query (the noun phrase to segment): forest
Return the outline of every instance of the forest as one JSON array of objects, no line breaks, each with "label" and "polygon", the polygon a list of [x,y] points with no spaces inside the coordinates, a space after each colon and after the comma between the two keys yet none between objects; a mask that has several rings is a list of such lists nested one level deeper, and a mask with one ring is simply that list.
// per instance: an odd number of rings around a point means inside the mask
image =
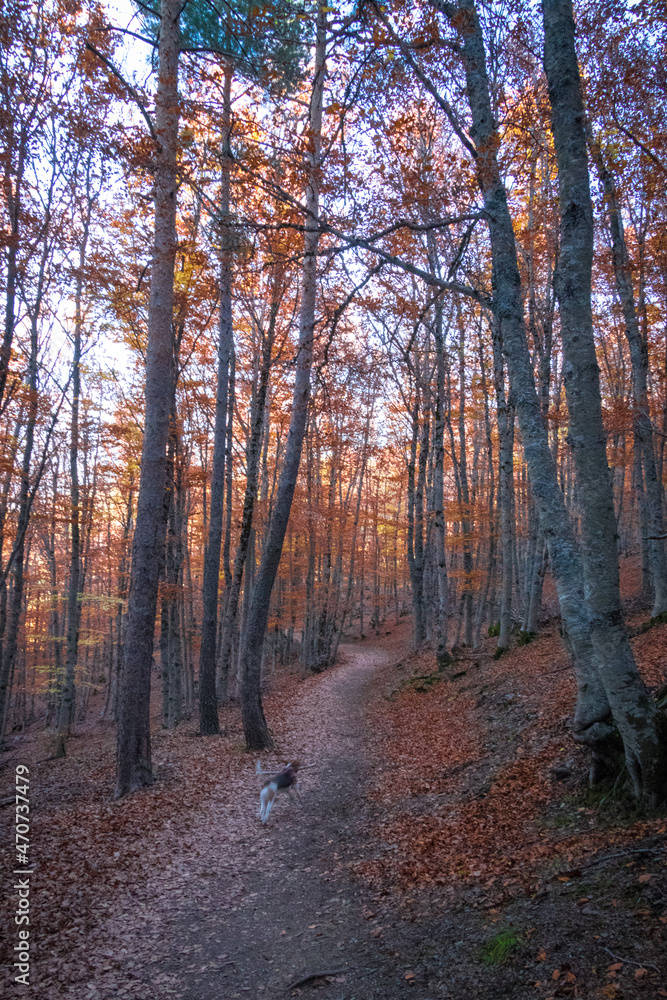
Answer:
[{"label": "forest", "polygon": [[[4,329],[0,350],[0,800],[5,817],[34,838],[35,968],[11,987],[42,997],[260,997],[273,987],[248,952],[232,952],[231,936],[272,952],[300,939],[280,964],[284,995],[458,997],[667,996],[660,949],[667,910],[663,847],[667,783],[667,9],[661,0],[420,0],[412,4],[374,0],[3,0],[0,10],[1,264]],[[153,974],[123,941],[168,909],[184,942],[194,919],[182,884],[168,903],[154,868],[188,858],[193,839],[219,881],[203,889],[209,921],[224,897],[224,917],[192,937],[194,953],[229,984],[173,969],[166,951]],[[255,763],[272,773],[297,757],[304,767],[302,806],[281,799],[265,831],[256,819]],[[308,950],[296,927],[298,905],[285,886],[307,856],[300,908],[324,928],[329,891],[353,897],[361,908]],[[449,919],[464,973],[447,977],[454,943],[432,955],[386,923],[414,904],[406,923]],[[572,958],[582,932],[556,898],[588,867],[611,880],[577,892],[597,922],[591,956]],[[274,823],[282,873],[262,917],[245,910],[262,894]],[[67,831],[79,827],[85,848],[74,888],[63,861]],[[519,960],[545,930],[532,962],[556,964],[526,979]],[[495,936],[481,945],[472,910],[485,911]],[[137,911],[104,931],[121,894]],[[540,916],[522,917],[518,900],[549,897]],[[134,897],[123,867],[134,856],[142,887]],[[630,912],[644,914],[641,932],[620,932]],[[646,897],[617,902],[629,877]],[[559,921],[567,944],[545,943]]]}]

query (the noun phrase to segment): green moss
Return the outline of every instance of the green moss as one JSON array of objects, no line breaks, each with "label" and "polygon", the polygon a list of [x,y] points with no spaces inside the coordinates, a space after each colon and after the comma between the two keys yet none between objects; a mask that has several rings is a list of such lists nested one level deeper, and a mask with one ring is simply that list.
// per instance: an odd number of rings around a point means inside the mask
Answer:
[{"label": "green moss", "polygon": [[496,622],[498,623],[493,624],[488,627],[488,637],[495,637],[499,636],[500,632],[500,622]]},{"label": "green moss", "polygon": [[661,612],[659,615],[652,617],[647,621],[641,624],[638,629],[638,634],[642,634],[648,631],[655,626],[663,624],[667,624],[667,612]]},{"label": "green moss", "polygon": [[520,629],[517,635],[517,646],[525,646],[531,643],[538,635],[534,632],[528,631]]},{"label": "green moss", "polygon": [[413,676],[404,683],[408,686],[420,693],[425,693],[429,691],[438,683],[444,679],[443,674],[439,672],[435,672],[429,674]]}]

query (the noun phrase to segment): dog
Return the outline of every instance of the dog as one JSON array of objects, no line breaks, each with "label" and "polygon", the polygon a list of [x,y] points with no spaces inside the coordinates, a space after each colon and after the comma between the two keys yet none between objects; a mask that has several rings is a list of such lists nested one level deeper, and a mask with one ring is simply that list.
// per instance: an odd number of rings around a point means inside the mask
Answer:
[{"label": "dog", "polygon": [[[279,792],[296,792],[297,797],[301,800],[298,778],[298,771],[301,763],[297,760],[286,765],[282,770],[268,778],[263,785],[260,795],[260,808],[259,815],[264,826],[268,822],[270,811]],[[261,770],[260,762],[258,761],[256,767],[258,777],[268,773]]]}]

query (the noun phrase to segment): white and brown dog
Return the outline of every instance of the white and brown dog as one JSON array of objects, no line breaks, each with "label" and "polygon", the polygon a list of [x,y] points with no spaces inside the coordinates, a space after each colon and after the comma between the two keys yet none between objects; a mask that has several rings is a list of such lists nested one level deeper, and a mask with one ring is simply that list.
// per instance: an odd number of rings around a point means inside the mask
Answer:
[{"label": "white and brown dog", "polygon": [[[298,771],[301,763],[297,760],[288,764],[280,771],[270,777],[264,783],[260,796],[260,809],[259,814],[263,825],[268,822],[270,811],[279,792],[295,792],[301,801],[298,777]],[[258,761],[256,767],[257,776],[262,776],[268,773],[261,770],[260,762]]]}]

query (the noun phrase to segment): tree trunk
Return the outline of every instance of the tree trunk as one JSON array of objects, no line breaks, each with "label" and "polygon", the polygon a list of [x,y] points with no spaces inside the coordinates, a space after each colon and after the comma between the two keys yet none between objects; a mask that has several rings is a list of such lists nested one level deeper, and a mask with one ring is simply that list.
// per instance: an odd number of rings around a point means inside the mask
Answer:
[{"label": "tree trunk", "polygon": [[653,804],[667,795],[667,749],[659,733],[656,710],[639,675],[625,627],[620,596],[616,525],[607,455],[593,327],[591,301],[594,230],[581,85],[575,47],[575,30],[571,0],[543,0],[545,43],[545,65],[552,111],[552,125],[558,165],[561,218],[561,247],[556,291],[559,300],[570,438],[576,470],[581,524],[582,559],[592,642],[611,709],[625,746],[626,764],[636,796]]},{"label": "tree trunk", "polygon": [[326,71],[326,27],[328,7],[320,0],[318,7],[315,70],[309,115],[309,176],[306,197],[306,210],[298,349],[290,424],[276,500],[257,578],[242,644],[240,661],[242,712],[245,739],[248,750],[262,750],[272,745],[263,710],[261,695],[261,674],[262,652],[272,590],[281,554],[297,478],[308,412],[317,290],[317,250],[319,238],[319,198],[321,163],[321,135],[324,82]]},{"label": "tree trunk", "polygon": [[235,556],[233,573],[225,605],[220,654],[220,688],[222,697],[226,700],[232,649],[232,642],[236,625],[239,598],[246,560],[250,545],[258,486],[261,453],[264,430],[265,412],[270,372],[275,325],[280,303],[279,280],[276,276],[268,331],[265,336],[259,381],[253,407],[251,434],[246,453],[246,485],[240,535]]},{"label": "tree trunk", "polygon": [[[412,433],[408,466],[408,500],[407,553],[411,584],[413,612],[414,648],[419,648],[426,638],[424,603],[424,591],[423,494],[423,484],[425,476],[429,436],[429,423],[427,413],[423,415],[421,441],[420,436],[419,416],[421,405],[421,391],[417,380],[412,415]],[[421,447],[417,458],[418,442]]]},{"label": "tree trunk", "polygon": [[439,299],[435,307],[435,323],[434,328],[436,356],[436,403],[434,417],[434,442],[435,458],[433,483],[434,503],[434,524],[436,540],[437,583],[436,661],[439,670],[444,670],[451,661],[448,645],[449,585],[447,571],[445,540],[446,534],[444,508],[444,431],[445,383],[445,352],[443,326],[442,304]]},{"label": "tree trunk", "polygon": [[58,491],[59,465],[59,459],[57,453],[54,458],[52,485],[52,494],[53,498],[50,523],[42,538],[44,552],[49,571],[50,596],[49,605],[49,630],[52,642],[53,668],[50,672],[49,687],[46,714],[46,725],[49,726],[53,720],[57,707],[57,695],[62,676],[62,648],[61,625],[59,609],[59,597],[56,555],[56,515]]},{"label": "tree trunk", "polygon": [[647,537],[653,587],[653,617],[667,611],[667,562],[665,553],[662,482],[658,474],[653,429],[650,415],[647,383],[648,365],[648,348],[640,331],[635,304],[630,262],[628,257],[621,211],[613,176],[605,164],[599,144],[591,139],[589,144],[603,190],[612,238],[612,255],[616,287],[623,311],[626,338],[629,346],[632,370],[635,443],[643,460],[643,477],[647,530],[641,533]]},{"label": "tree trunk", "polygon": [[200,731],[203,736],[219,733],[219,724],[216,693],[216,650],[218,603],[225,483],[226,425],[227,421],[229,365],[233,344],[232,293],[232,266],[231,231],[229,226],[231,158],[231,85],[233,73],[233,63],[230,59],[226,64],[223,95],[222,143],[222,169],[220,207],[220,235],[221,239],[219,333],[217,383],[208,536],[204,558],[202,599],[203,609],[199,672]]},{"label": "tree trunk", "polygon": [[514,479],[513,464],[514,440],[514,411],[508,403],[505,390],[505,377],[499,326],[494,320],[493,327],[494,380],[496,395],[499,448],[499,493],[502,572],[499,627],[496,655],[500,656],[510,645],[513,580],[514,509],[513,498]]},{"label": "tree trunk", "polygon": [[584,596],[581,560],[560,487],[536,388],[526,332],[515,239],[504,186],[497,161],[499,139],[492,113],[483,40],[474,0],[463,0],[452,17],[460,34],[472,121],[472,135],[476,150],[477,175],[487,215],[493,258],[494,310],[507,360],[512,395],[518,417],[534,496],[543,526],[559,598],[563,625],[573,657],[577,680],[577,701],[574,730],[575,739],[591,746],[594,756],[594,768],[607,757],[613,736],[608,701],[594,660]]},{"label": "tree trunk", "polygon": [[350,544],[350,559],[346,591],[339,622],[332,640],[329,665],[333,665],[335,661],[339,644],[341,639],[347,616],[351,610],[356,557],[358,528],[368,454],[368,448],[372,410],[372,403],[370,403],[364,431],[364,436],[361,454],[355,511]]},{"label": "tree trunk", "polygon": [[12,570],[12,583],[9,602],[6,633],[4,638],[0,668],[0,744],[4,736],[8,719],[11,688],[18,645],[19,626],[22,613],[25,577],[25,539],[30,513],[30,476],[35,428],[38,412],[38,323],[43,287],[44,259],[43,257],[38,300],[31,316],[31,334],[27,381],[28,398],[26,432],[21,471],[16,535],[17,541]]},{"label": "tree trunk", "polygon": [[155,226],[148,322],[148,342],[146,359],[145,422],[125,636],[124,660],[120,686],[116,774],[116,798],[152,782],[150,734],[150,688],[160,560],[164,539],[165,524],[163,515],[167,444],[174,386],[173,317],[174,269],[176,246],[176,159],[179,113],[178,78],[179,36],[178,22],[181,5],[177,0],[161,0],[156,105],[157,148],[154,181]]},{"label": "tree trunk", "polygon": [[[13,150],[9,147],[4,158],[5,164],[4,186],[9,224],[9,234],[5,237],[7,248],[7,258],[5,282],[5,310],[3,340],[0,349],[0,408],[4,400],[15,327],[16,288],[19,275],[17,258],[19,246],[19,229],[21,217],[21,204],[23,179],[28,141],[25,127],[22,123],[18,143],[18,157],[14,181],[12,181],[11,171]],[[11,83],[9,83],[9,93],[11,93]],[[7,74],[8,81],[12,78]],[[14,135],[12,128],[12,140]]]},{"label": "tree trunk", "polygon": [[86,206],[79,252],[79,269],[76,282],[72,374],[72,404],[70,438],[70,565],[66,619],[67,623],[66,642],[65,675],[61,696],[54,756],[61,757],[66,753],[66,740],[75,715],[75,679],[78,651],[80,619],[81,531],[81,508],[78,467],[79,455],[79,413],[81,386],[80,376],[83,275],[93,203],[90,189],[91,173],[89,160],[86,178]]}]

